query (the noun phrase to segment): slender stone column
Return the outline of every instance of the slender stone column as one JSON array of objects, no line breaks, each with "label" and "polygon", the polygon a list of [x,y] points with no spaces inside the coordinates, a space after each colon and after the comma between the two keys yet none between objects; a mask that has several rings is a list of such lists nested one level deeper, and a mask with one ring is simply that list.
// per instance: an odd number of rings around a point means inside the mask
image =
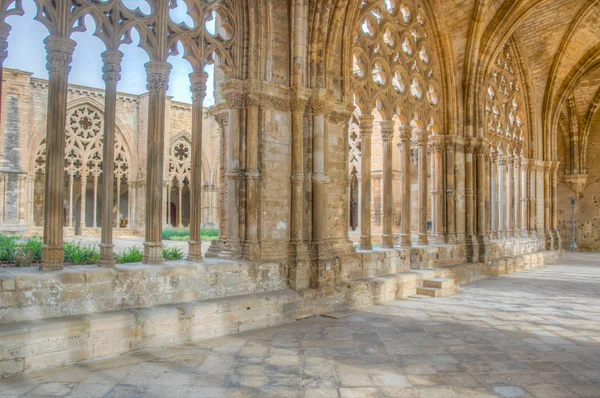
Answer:
[{"label": "slender stone column", "polygon": [[[114,162],[117,89],[117,84],[121,76],[121,64],[123,53],[118,50],[108,50],[102,53],[103,63],[103,78],[105,85],[104,141],[103,150],[102,191],[101,228],[100,258],[98,264],[101,267],[114,267],[115,263],[113,249],[113,209],[114,193],[113,189],[114,183]],[[95,177],[94,225],[96,226],[97,192],[97,177]]]},{"label": "slender stone column", "polygon": [[6,186],[8,177],[4,174],[0,174],[0,222],[4,222],[6,218]]},{"label": "slender stone column", "polygon": [[19,193],[18,200],[19,204],[18,211],[18,220],[19,224],[25,224],[26,218],[27,193],[27,179],[28,179],[27,175],[19,175],[18,180],[18,189]]},{"label": "slender stone column", "polygon": [[[327,185],[329,182],[329,178],[326,173],[326,168],[325,163],[327,147],[326,140],[326,117],[327,109],[325,101],[321,99],[317,99],[312,101],[313,117],[313,174],[312,178],[313,186],[313,240],[318,246],[322,246],[327,235],[328,213],[327,208],[328,204],[327,191]],[[313,285],[321,283],[318,274],[314,276],[312,281]]]},{"label": "slender stone column", "polygon": [[529,161],[529,193],[528,191],[529,198],[528,202],[529,208],[528,212],[529,216],[529,235],[532,237],[537,237],[537,224],[536,220],[537,216],[537,200],[536,196],[537,188],[537,162],[531,158]]},{"label": "slender stone column", "polygon": [[81,205],[80,212],[81,210],[80,223],[81,232],[83,235],[83,230],[86,226],[86,220],[85,222],[86,212],[86,207],[87,185],[87,170],[84,169],[81,174],[81,196],[80,194],[81,200]]},{"label": "slender stone column", "polygon": [[486,246],[489,240],[487,233],[486,201],[488,201],[487,194],[487,188],[486,184],[488,175],[486,158],[489,154],[489,145],[486,139],[481,139],[476,147],[477,165],[476,169],[477,177],[477,188],[476,192],[477,198],[477,231],[479,246],[479,262],[487,262],[487,251]]},{"label": "slender stone column", "polygon": [[444,179],[446,184],[445,197],[446,223],[445,237],[445,241],[452,244],[457,242],[456,217],[456,164],[455,160],[456,156],[456,136],[450,135],[445,137],[445,174],[440,175]]},{"label": "slender stone column", "polygon": [[513,194],[514,192],[513,203],[514,208],[513,211],[514,216],[513,231],[513,237],[517,238],[520,236],[521,218],[521,208],[520,204],[521,194],[521,163],[520,150],[517,148],[514,153],[514,172],[513,177],[514,183],[514,187]]},{"label": "slender stone column", "polygon": [[380,121],[381,126],[383,165],[383,199],[382,248],[393,248],[394,242],[392,233],[393,223],[394,202],[393,187],[393,175],[392,152],[392,144],[395,121],[391,120]]},{"label": "slender stone column", "polygon": [[182,183],[177,182],[176,188],[178,189],[178,205],[176,218],[177,228],[183,228],[182,217],[182,196],[184,184]]},{"label": "slender stone column", "polygon": [[371,169],[371,140],[374,117],[370,114],[360,115],[361,159],[361,225],[360,250],[372,250],[371,223],[372,187],[371,180],[372,176]]},{"label": "slender stone column", "polygon": [[513,201],[514,197],[514,187],[515,183],[514,178],[514,156],[509,152],[507,160],[507,173],[506,177],[507,181],[506,204],[507,202],[506,212],[507,234],[506,233],[507,238],[513,238],[515,229],[514,228],[514,205]]},{"label": "slender stone column", "polygon": [[162,252],[163,200],[163,193],[164,183],[163,179],[164,155],[165,111],[166,92],[168,88],[168,82],[171,65],[166,62],[156,61],[151,61],[146,64],[147,80],[147,87],[149,91],[148,108],[147,168],[146,175],[146,205],[144,255],[144,264],[162,264],[164,260]]},{"label": "slender stone column", "polygon": [[96,174],[94,177],[94,199],[93,224],[93,228],[97,228],[97,220],[98,198],[98,177]]},{"label": "slender stone column", "polygon": [[119,228],[120,224],[120,206],[121,186],[121,178],[120,176],[116,178],[116,216],[114,222],[114,226],[115,228]]},{"label": "slender stone column", "polygon": [[171,221],[170,223],[171,215],[170,211],[171,205],[170,207],[171,201],[171,190],[172,188],[171,183],[167,183],[166,196],[166,203],[167,201],[166,210],[166,222],[167,226],[171,226]]},{"label": "slender stone column", "polygon": [[411,248],[411,234],[410,230],[411,226],[411,200],[411,184],[410,161],[411,139],[413,127],[409,125],[400,127],[399,143],[398,145],[401,150],[401,171],[402,175],[401,184],[401,210],[402,208],[399,244],[401,248]]},{"label": "slender stone column", "polygon": [[431,155],[431,175],[432,183],[431,192],[432,218],[431,243],[438,244],[444,244],[444,240],[443,187],[443,162],[444,136],[437,135],[431,137],[429,143],[428,148]]},{"label": "slender stone column", "polygon": [[42,270],[58,270],[63,268],[64,257],[63,238],[63,205],[65,136],[68,78],[72,56],[76,42],[64,36],[51,35],[44,40],[47,52],[47,68],[49,73],[46,146],[47,150],[45,169],[44,234],[44,244],[42,250]]},{"label": "slender stone column", "polygon": [[553,247],[554,240],[552,235],[551,226],[551,219],[550,215],[552,198],[551,197],[551,168],[552,162],[546,160],[543,164],[544,190],[544,232],[546,244],[546,249],[551,250]]},{"label": "slender stone column", "polygon": [[418,215],[418,232],[417,245],[428,245],[427,224],[427,179],[428,175],[427,160],[427,149],[428,131],[417,131],[415,134],[416,143],[418,147],[418,183],[419,187],[418,194],[418,206],[419,210]]},{"label": "slender stone column", "polygon": [[501,153],[498,157],[498,230],[497,235],[498,239],[503,239],[507,237],[506,230],[506,206],[507,208],[506,199],[506,156]]},{"label": "slender stone column", "polygon": [[187,260],[192,261],[202,261],[201,242],[202,208],[202,147],[203,125],[203,102],[206,95],[208,74],[204,71],[196,72],[190,74],[192,97],[192,150],[190,192],[191,205],[190,208],[190,233],[189,250]]},{"label": "slender stone column", "polygon": [[498,239],[498,178],[499,180],[498,171],[498,152],[492,147],[491,156],[491,222],[491,235],[492,239]]},{"label": "slender stone column", "polygon": [[561,237],[558,231],[558,175],[559,161],[554,161],[556,162],[552,162],[551,179],[551,193],[552,201],[551,224],[552,232],[554,240],[554,244],[553,248],[556,250],[561,250]]},{"label": "slender stone column", "polygon": [[521,237],[529,237],[528,223],[529,221],[528,206],[529,179],[529,171],[530,165],[529,160],[525,158],[521,158],[521,195],[520,202],[521,210],[520,221]]},{"label": "slender stone column", "polygon": [[478,243],[475,234],[475,227],[476,211],[474,195],[475,171],[474,153],[475,147],[474,138],[467,138],[465,144],[465,224],[467,251],[467,256],[468,260],[474,262],[478,261]]},{"label": "slender stone column", "polygon": [[[292,109],[292,144],[291,197],[291,241],[290,252],[293,258],[298,259],[298,253],[306,251],[304,240],[303,230],[304,214],[303,198],[304,186],[304,133],[303,129],[304,123],[304,116],[308,103],[308,99],[304,97],[296,90],[292,94],[291,111]],[[296,281],[297,277],[294,271],[290,279]]]},{"label": "slender stone column", "polygon": [[258,209],[259,203],[259,186],[261,174],[259,168],[259,144],[260,114],[261,110],[260,97],[254,94],[248,94],[245,99],[246,111],[246,168],[244,174],[246,181],[246,230],[243,250],[245,259],[254,260],[260,258],[259,234],[259,213]]},{"label": "slender stone column", "polygon": [[74,175],[70,173],[68,182],[69,188],[69,209],[68,226],[69,228],[73,227],[73,216],[74,212],[73,207],[73,198],[74,192],[73,194],[74,182]]}]

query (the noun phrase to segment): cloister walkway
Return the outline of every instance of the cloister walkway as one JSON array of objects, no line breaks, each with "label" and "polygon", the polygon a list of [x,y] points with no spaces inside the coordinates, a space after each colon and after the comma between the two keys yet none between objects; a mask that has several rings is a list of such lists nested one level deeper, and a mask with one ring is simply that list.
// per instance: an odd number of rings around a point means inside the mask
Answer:
[{"label": "cloister walkway", "polygon": [[342,319],[314,318],[283,326],[105,360],[86,363],[67,368],[50,370],[0,381],[0,397],[27,396],[118,397],[344,397],[543,397],[600,396],[600,254],[578,254],[566,254],[561,264],[486,280],[464,288],[454,296],[438,299],[409,299],[364,309]]}]

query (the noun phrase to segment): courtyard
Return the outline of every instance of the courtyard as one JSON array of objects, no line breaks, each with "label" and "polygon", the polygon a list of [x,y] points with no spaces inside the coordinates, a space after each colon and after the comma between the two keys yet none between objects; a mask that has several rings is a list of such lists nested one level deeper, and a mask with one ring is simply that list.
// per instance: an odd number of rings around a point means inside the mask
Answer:
[{"label": "courtyard", "polygon": [[465,287],[457,294],[446,298],[406,299],[355,311],[340,319],[314,317],[278,327],[265,329],[156,350],[140,352],[104,360],[84,362],[70,367],[45,370],[0,381],[0,397],[180,397],[489,397],[599,397],[600,391],[600,254],[569,253],[556,265],[488,279]]}]

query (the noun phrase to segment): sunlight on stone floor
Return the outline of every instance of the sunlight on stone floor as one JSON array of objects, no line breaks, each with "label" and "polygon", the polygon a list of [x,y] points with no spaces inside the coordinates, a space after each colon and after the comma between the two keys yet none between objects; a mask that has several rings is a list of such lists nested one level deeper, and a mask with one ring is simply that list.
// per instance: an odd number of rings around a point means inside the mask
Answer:
[{"label": "sunlight on stone floor", "polygon": [[283,326],[173,347],[35,373],[0,381],[0,397],[33,396],[106,397],[425,397],[600,397],[600,254],[567,254],[561,264],[486,280],[464,288],[459,294],[443,299],[403,300],[358,311],[352,316],[338,320],[318,317]]}]

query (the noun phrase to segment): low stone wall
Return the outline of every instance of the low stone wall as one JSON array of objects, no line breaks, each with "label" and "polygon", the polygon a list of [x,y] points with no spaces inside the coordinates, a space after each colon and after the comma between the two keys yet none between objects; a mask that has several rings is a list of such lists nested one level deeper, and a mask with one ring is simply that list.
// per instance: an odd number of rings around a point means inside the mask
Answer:
[{"label": "low stone wall", "polygon": [[[217,260],[208,264],[179,264],[164,266],[129,266],[108,270],[91,267],[77,267],[54,273],[36,273],[31,270],[10,270],[9,274],[25,273],[2,279],[2,309],[17,319],[37,314],[31,307],[6,307],[5,293],[17,291],[21,300],[32,299],[39,313],[58,313],[57,309],[83,311],[86,307],[81,307],[68,300],[60,304],[58,298],[68,296],[67,292],[82,300],[90,293],[92,302],[102,302],[109,291],[120,295],[118,300],[107,299],[111,306],[120,305],[121,310],[4,323],[0,324],[0,377],[92,359],[105,358],[134,351],[167,346],[286,323],[327,312],[374,305],[413,295],[426,278],[451,277],[458,284],[467,284],[488,277],[544,265],[557,260],[558,252],[541,252],[493,260],[487,264],[465,264],[427,270],[415,270],[356,280],[348,280],[320,290],[309,289],[297,292],[284,287],[285,279],[278,264],[255,265]],[[381,260],[386,267],[399,260],[402,268],[406,267],[406,257],[402,251],[388,251],[382,257],[364,253],[367,270]],[[240,292],[245,289],[264,289],[264,291],[232,296],[228,292]],[[220,298],[203,299],[202,294],[223,294]],[[103,277],[112,282],[113,288],[101,285]],[[186,302],[172,302],[182,298],[197,297]],[[90,281],[85,292],[77,292]],[[212,293],[200,293],[199,286]],[[45,294],[61,290],[58,294],[50,293],[51,299]],[[133,308],[142,303],[145,308]]]}]

